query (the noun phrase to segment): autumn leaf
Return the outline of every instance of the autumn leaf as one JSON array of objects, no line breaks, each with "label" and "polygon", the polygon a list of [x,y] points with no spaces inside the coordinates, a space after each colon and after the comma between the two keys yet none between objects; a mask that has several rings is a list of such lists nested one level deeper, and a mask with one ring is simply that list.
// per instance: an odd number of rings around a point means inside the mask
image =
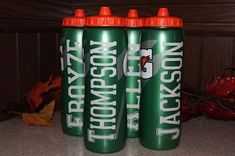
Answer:
[{"label": "autumn leaf", "polygon": [[34,112],[39,106],[43,101],[44,97],[43,96],[44,93],[48,92],[49,88],[49,83],[51,82],[52,78],[52,76],[51,76],[48,81],[44,83],[45,82],[38,82],[34,85],[30,91],[27,96],[27,100],[30,106],[31,110],[32,111]]},{"label": "autumn leaf", "polygon": [[217,76],[219,77],[215,77],[215,79],[211,82],[206,85],[206,91],[207,93],[216,95],[222,97],[226,97],[230,95],[230,94],[235,92],[235,77],[233,76],[234,77],[228,76]]},{"label": "autumn leaf", "polygon": [[50,104],[45,105],[45,107],[38,113],[22,113],[22,118],[24,122],[26,125],[43,126],[51,126],[51,121],[54,110],[55,104],[55,100],[54,100],[49,103]]},{"label": "autumn leaf", "polygon": [[[57,76],[59,75],[55,76],[51,82],[51,84],[49,84],[55,88],[58,87],[56,88],[61,88],[61,76]],[[51,86],[51,88],[52,88],[52,87]]]},{"label": "autumn leaf", "polygon": [[61,88],[61,77],[59,76],[55,76],[53,79],[53,76],[50,76],[47,82],[37,82],[32,88],[27,95],[27,100],[30,106],[31,111],[34,112],[39,108],[40,104],[44,101],[45,97],[45,94],[49,92],[51,90],[57,90]]}]

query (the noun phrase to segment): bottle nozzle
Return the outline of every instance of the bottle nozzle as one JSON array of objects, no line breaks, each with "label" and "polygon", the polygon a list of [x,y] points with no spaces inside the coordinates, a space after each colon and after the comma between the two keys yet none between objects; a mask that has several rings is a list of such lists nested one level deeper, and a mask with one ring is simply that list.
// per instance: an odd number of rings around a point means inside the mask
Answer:
[{"label": "bottle nozzle", "polygon": [[101,7],[99,14],[99,15],[106,16],[110,16],[111,14],[111,12],[110,7],[106,6],[102,6],[104,7]]},{"label": "bottle nozzle", "polygon": [[165,17],[169,16],[169,12],[167,8],[160,8],[158,11],[157,16],[164,17]]},{"label": "bottle nozzle", "polygon": [[83,9],[76,9],[75,16],[76,17],[85,17],[85,13]]},{"label": "bottle nozzle", "polygon": [[129,17],[133,18],[138,17],[138,13],[137,10],[133,9],[130,9],[128,13],[128,17]]}]

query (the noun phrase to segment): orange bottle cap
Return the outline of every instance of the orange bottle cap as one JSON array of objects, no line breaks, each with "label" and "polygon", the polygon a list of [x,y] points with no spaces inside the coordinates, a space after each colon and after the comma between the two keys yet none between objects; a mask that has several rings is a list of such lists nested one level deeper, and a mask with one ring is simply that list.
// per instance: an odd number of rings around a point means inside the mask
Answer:
[{"label": "orange bottle cap", "polygon": [[183,24],[182,19],[177,17],[173,17],[169,15],[169,12],[167,8],[160,8],[158,11],[157,16],[149,17],[145,19],[145,21],[144,26],[147,27],[183,27]]},{"label": "orange bottle cap", "polygon": [[71,17],[67,17],[63,19],[63,21],[62,25],[65,26],[70,26],[81,27],[85,25],[85,13],[83,9],[76,9],[75,14],[75,16]]},{"label": "orange bottle cap", "polygon": [[124,18],[116,16],[112,16],[110,8],[106,6],[104,6],[100,8],[100,11],[98,16],[91,16],[86,18],[86,24],[84,25],[89,26],[106,26],[117,27],[121,27],[125,26],[124,19]]},{"label": "orange bottle cap", "polygon": [[128,17],[126,18],[125,19],[125,26],[128,27],[143,27],[143,18],[139,18],[137,10],[133,9],[130,9],[128,13]]}]

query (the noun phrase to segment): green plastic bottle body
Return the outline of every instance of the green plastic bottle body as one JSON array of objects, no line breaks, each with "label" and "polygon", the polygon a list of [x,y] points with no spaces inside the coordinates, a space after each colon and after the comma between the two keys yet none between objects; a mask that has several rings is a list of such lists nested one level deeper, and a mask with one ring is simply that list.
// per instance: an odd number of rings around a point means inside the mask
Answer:
[{"label": "green plastic bottle body", "polygon": [[161,150],[170,149],[177,147],[179,143],[180,139],[180,129],[181,125],[180,116],[180,83],[182,74],[181,73],[183,54],[183,47],[184,37],[182,30],[179,28],[147,28],[143,31],[142,35],[141,54],[141,64],[142,70],[141,74],[142,88],[140,108],[140,141],[142,145],[148,148]]},{"label": "green plastic bottle body", "polygon": [[134,137],[138,137],[139,133],[139,114],[140,100],[141,86],[140,69],[141,71],[140,64],[140,53],[141,33],[141,29],[137,28],[127,28],[128,43],[127,60],[127,70],[125,76],[126,74],[126,97],[127,117],[127,137],[134,138]]},{"label": "green plastic bottle body", "polygon": [[86,61],[85,97],[84,120],[84,142],[87,149],[94,152],[103,153],[112,153],[121,150],[125,146],[126,136],[126,129],[127,123],[126,118],[125,95],[125,78],[123,69],[124,57],[127,50],[127,44],[126,31],[122,28],[114,27],[116,28],[100,27],[90,27],[85,30],[84,35],[85,63]]},{"label": "green plastic bottle body", "polygon": [[75,27],[63,27],[61,34],[61,44],[60,48],[61,56],[61,65],[62,87],[62,95],[61,114],[61,118],[63,133],[74,136],[83,136],[83,112],[84,108],[85,86],[85,72],[83,54],[82,42],[83,36],[83,28]]}]

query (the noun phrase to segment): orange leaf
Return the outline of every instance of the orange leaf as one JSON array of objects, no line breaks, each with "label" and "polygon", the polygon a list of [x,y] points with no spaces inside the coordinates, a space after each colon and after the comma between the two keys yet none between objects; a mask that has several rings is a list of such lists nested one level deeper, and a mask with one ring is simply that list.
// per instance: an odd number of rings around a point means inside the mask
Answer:
[{"label": "orange leaf", "polygon": [[57,76],[59,75],[55,76],[51,82],[50,86],[51,85],[52,86],[56,86],[57,88],[61,88],[61,76]]},{"label": "orange leaf", "polygon": [[49,126],[49,127],[51,126],[51,122],[42,118],[39,117],[41,116],[32,116],[31,114],[23,113],[22,116],[22,118],[26,125],[42,126]]},{"label": "orange leaf", "polygon": [[34,85],[30,91],[27,96],[27,100],[30,105],[31,111],[35,111],[43,101],[44,97],[43,96],[44,93],[49,92],[47,91],[51,88],[50,87],[49,85],[52,80],[52,76],[50,76],[47,82],[38,82]]},{"label": "orange leaf", "polygon": [[38,113],[22,113],[22,118],[25,124],[27,125],[44,126],[51,126],[51,121],[55,105],[55,100],[52,101],[48,104]]}]

